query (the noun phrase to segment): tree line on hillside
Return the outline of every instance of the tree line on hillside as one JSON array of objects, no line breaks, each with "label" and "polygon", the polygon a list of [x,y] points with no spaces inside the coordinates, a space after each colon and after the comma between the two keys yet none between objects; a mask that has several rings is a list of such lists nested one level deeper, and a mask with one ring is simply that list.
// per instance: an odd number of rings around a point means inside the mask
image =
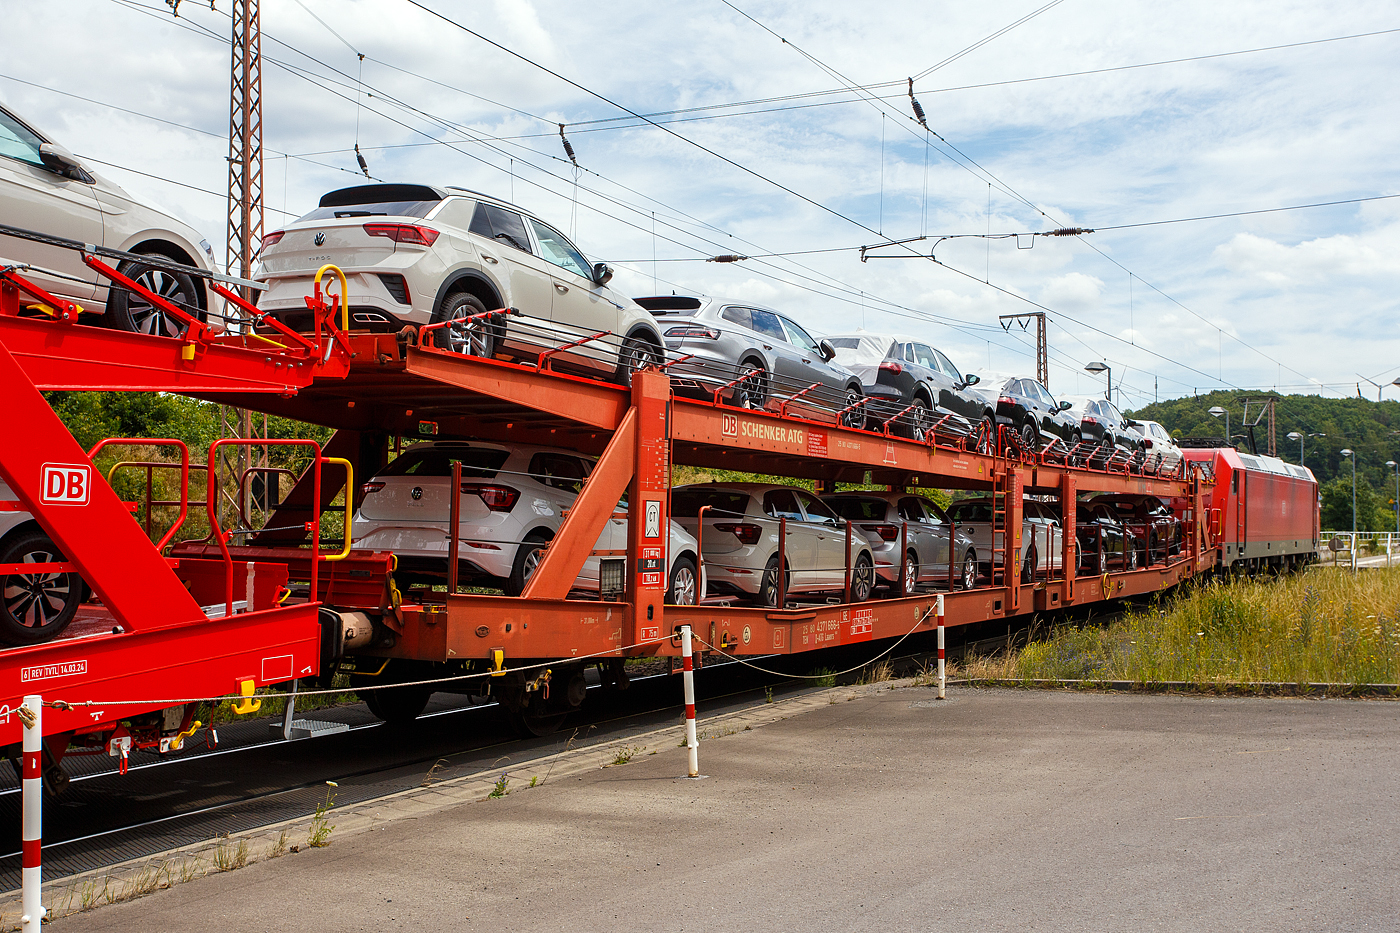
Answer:
[{"label": "tree line on hillside", "polygon": [[[1396,531],[1396,472],[1385,463],[1400,460],[1400,401],[1373,402],[1362,398],[1324,398],[1314,395],[1249,394],[1251,400],[1272,396],[1277,399],[1275,414],[1276,454],[1289,463],[1299,463],[1300,442],[1286,437],[1290,432],[1304,434],[1302,463],[1312,470],[1321,485],[1322,524],[1326,530],[1346,530],[1352,527],[1352,462],[1340,453],[1342,449],[1354,450],[1356,478],[1356,521],[1358,530]],[[1175,437],[1223,437],[1225,420],[1209,414],[1210,408],[1219,406],[1230,413],[1230,431],[1238,448],[1249,450],[1248,429],[1243,423],[1245,396],[1234,392],[1221,391],[1158,402],[1133,411],[1130,416],[1159,422]],[[1267,416],[1253,430],[1260,454],[1267,452]],[[1264,412],[1263,405],[1249,404],[1249,420]]]}]

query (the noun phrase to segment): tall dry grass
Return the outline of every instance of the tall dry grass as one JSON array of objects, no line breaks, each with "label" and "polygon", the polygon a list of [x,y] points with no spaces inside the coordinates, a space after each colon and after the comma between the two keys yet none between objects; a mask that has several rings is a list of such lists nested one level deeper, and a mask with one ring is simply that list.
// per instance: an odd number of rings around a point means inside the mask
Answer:
[{"label": "tall dry grass", "polygon": [[1145,683],[1172,681],[1225,684],[1258,682],[1363,684],[1400,682],[1400,572],[1399,568],[1353,574],[1345,570],[1318,570],[1274,580],[1216,582],[1186,589],[1154,606],[1131,609],[1107,624],[1064,627],[1014,653],[1000,658],[971,660],[963,669],[972,677],[1123,680]]}]

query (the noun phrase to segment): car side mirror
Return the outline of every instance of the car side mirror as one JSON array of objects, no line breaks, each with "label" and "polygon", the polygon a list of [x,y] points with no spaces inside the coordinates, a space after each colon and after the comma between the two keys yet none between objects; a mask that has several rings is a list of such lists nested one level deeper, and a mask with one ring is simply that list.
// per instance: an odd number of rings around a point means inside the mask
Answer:
[{"label": "car side mirror", "polygon": [[818,344],[820,350],[824,361],[829,361],[835,357],[836,351],[833,345],[826,339],[821,339]]},{"label": "car side mirror", "polygon": [[91,178],[73,154],[63,147],[54,143],[46,142],[39,146],[40,157],[47,169],[65,177],[90,182]]},{"label": "car side mirror", "polygon": [[980,383],[980,376],[973,374],[968,374],[964,377],[963,384],[964,387],[968,387],[976,385]]},{"label": "car side mirror", "polygon": [[602,286],[607,285],[614,275],[614,271],[612,267],[602,262],[597,262],[593,267],[593,280],[597,285]]},{"label": "car side mirror", "polygon": [[1068,401],[1061,401],[1058,406],[1058,411],[1067,411],[1072,407],[1072,403]]}]

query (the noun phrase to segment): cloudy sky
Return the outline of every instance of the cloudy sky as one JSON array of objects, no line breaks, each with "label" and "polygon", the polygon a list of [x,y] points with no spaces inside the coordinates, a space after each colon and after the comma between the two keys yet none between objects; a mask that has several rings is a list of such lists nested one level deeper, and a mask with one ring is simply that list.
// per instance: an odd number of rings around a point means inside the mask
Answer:
[{"label": "cloudy sky", "polygon": [[[993,0],[985,3],[722,0],[572,3],[526,0],[262,0],[267,230],[311,208],[324,191],[356,183],[356,141],[376,179],[461,185],[510,198],[570,231],[586,254],[621,267],[615,284],[634,295],[677,292],[748,298],[782,308],[821,334],[865,329],[923,335],[968,370],[1034,371],[1034,333],[1003,333],[996,316],[1048,309],[1052,390],[1068,393],[1103,389],[1084,363],[1108,361],[1127,407],[1219,387],[1346,395],[1400,377],[1394,326],[1400,270],[1400,126],[1392,99],[1400,48],[1400,13],[1388,3],[1263,0]],[[8,4],[0,99],[125,187],[183,217],[216,243],[224,242],[231,0],[182,0],[177,20],[164,0],[68,0],[61,20],[47,3]],[[860,261],[860,246],[927,237],[869,253],[907,258]],[[1029,237],[1068,225],[1098,230],[1078,238]],[[914,122],[906,80],[911,76],[930,131]],[[561,148],[560,122],[579,159],[577,172]],[[1354,203],[1285,212],[1269,209],[1359,199]],[[753,257],[730,265],[703,261],[730,252]]]}]

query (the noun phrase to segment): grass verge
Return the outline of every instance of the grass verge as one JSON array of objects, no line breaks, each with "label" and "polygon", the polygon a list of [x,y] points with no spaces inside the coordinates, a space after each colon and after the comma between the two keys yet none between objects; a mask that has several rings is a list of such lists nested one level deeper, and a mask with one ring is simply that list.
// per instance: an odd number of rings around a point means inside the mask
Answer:
[{"label": "grass verge", "polygon": [[1353,574],[1344,570],[1318,570],[1274,580],[1215,582],[1187,589],[1160,603],[1130,609],[1103,626],[1091,623],[1054,630],[1018,651],[992,658],[971,658],[958,671],[971,679],[1130,681],[1139,683],[1188,682],[1202,684],[1277,683],[1392,684],[1400,682],[1400,572],[1399,568]]}]

